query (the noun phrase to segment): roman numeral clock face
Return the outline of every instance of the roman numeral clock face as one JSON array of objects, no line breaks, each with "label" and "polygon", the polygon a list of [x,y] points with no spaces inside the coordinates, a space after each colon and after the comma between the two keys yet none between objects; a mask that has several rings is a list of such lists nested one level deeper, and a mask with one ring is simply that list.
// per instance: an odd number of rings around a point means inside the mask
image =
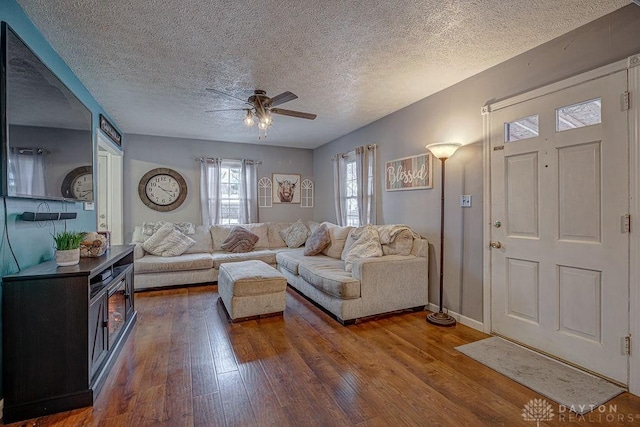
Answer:
[{"label": "roman numeral clock face", "polygon": [[163,212],[173,210],[180,206],[186,198],[187,192],[186,180],[177,172],[171,169],[165,168],[159,168],[147,172],[140,181],[138,189],[140,197],[144,204],[152,209]]}]

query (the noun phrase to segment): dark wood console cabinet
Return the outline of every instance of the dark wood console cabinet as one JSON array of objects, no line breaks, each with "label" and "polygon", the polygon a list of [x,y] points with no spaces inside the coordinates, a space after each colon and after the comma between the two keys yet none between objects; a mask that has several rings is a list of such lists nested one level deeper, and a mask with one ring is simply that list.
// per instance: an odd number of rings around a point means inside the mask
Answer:
[{"label": "dark wood console cabinet", "polygon": [[99,258],[81,258],[79,265],[58,268],[54,260],[42,263],[13,275],[3,277],[2,295],[4,422],[8,423],[71,409],[92,405],[107,377],[108,373],[136,320],[134,301],[133,246],[114,246]]}]

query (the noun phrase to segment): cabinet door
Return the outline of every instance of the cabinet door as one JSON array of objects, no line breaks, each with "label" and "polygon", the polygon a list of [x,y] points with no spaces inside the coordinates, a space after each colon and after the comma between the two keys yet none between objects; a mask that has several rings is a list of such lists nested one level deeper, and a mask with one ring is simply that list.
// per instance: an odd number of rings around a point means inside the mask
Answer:
[{"label": "cabinet door", "polygon": [[89,309],[89,356],[91,377],[99,367],[106,356],[107,352],[107,325],[106,321],[107,311],[107,297],[105,294],[91,303]]}]

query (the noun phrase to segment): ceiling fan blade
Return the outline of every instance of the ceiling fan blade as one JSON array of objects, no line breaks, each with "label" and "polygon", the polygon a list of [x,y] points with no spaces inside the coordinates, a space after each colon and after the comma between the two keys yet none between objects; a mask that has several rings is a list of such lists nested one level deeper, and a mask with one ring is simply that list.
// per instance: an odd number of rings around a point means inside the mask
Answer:
[{"label": "ceiling fan blade", "polygon": [[275,96],[270,99],[269,106],[274,107],[290,101],[294,100],[298,98],[299,97],[291,92],[287,91]]},{"label": "ceiling fan blade", "polygon": [[208,91],[214,92],[218,94],[226,96],[244,103],[251,105],[251,104],[248,103],[246,99],[242,99],[227,93],[220,91],[216,89],[210,88],[204,88]]},{"label": "ceiling fan blade", "polygon": [[316,118],[318,116],[315,114],[308,113],[296,111],[284,109],[274,108],[273,108],[269,110],[275,114],[277,114],[289,116],[298,118],[302,118],[312,120]]},{"label": "ceiling fan blade", "polygon": [[209,110],[205,111],[206,113],[215,112],[233,111],[244,111],[249,110],[246,108],[237,108],[233,109],[223,109]]}]

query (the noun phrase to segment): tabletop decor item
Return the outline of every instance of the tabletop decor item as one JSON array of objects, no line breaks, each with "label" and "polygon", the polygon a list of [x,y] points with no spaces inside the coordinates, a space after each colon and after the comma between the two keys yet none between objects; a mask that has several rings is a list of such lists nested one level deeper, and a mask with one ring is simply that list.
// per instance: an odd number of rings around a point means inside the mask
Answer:
[{"label": "tabletop decor item", "polygon": [[86,233],[82,232],[74,232],[64,231],[53,235],[56,248],[55,259],[58,266],[71,266],[79,263],[80,255],[80,246]]},{"label": "tabletop decor item", "polygon": [[104,254],[108,247],[108,243],[107,238],[103,235],[96,232],[90,232],[85,235],[83,240],[80,245],[80,257],[98,257]]}]

